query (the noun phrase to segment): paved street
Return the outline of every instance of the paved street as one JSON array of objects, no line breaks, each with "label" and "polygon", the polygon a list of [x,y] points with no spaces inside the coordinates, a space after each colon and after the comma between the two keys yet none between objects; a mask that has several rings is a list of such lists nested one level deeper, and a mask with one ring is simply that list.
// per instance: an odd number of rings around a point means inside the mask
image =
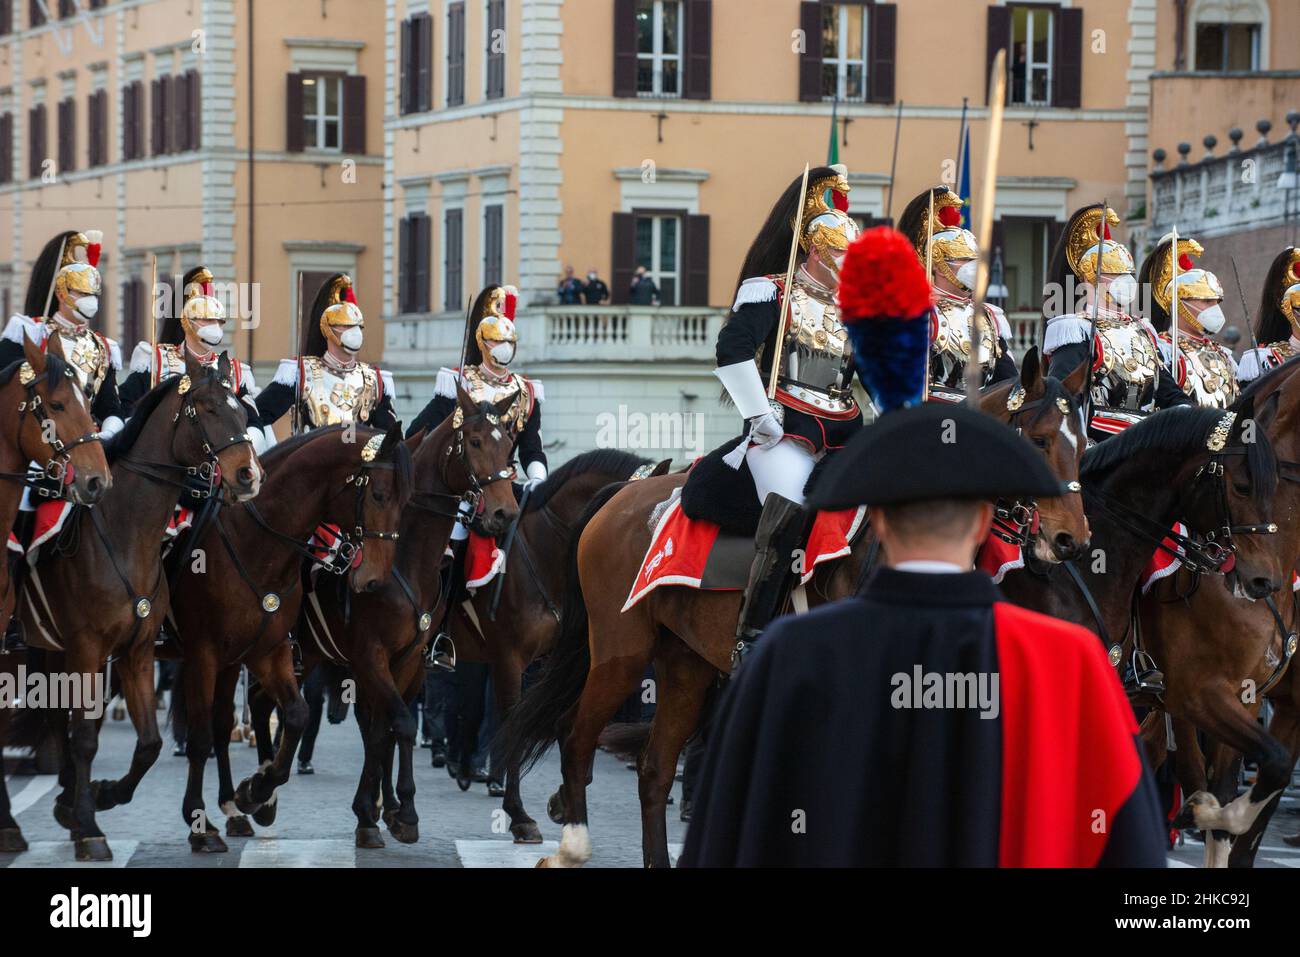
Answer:
[{"label": "paved street", "polygon": [[[114,852],[113,867],[532,867],[542,854],[554,851],[560,828],[545,817],[545,800],[559,782],[559,760],[554,751],[524,782],[524,798],[548,842],[540,847],[514,845],[504,827],[499,800],[489,797],[482,783],[463,794],[444,770],[430,767],[430,751],[419,749],[416,768],[421,837],[417,845],[400,845],[383,830],[387,846],[381,850],[358,851],[353,842],[354,819],[350,808],[362,757],[359,735],[351,718],[342,726],[323,725],[315,757],[315,776],[294,776],[281,792],[279,817],[272,828],[260,829],[254,839],[228,838],[229,855],[195,855],[190,852],[180,814],[187,762],[170,754],[170,743],[143,783],[134,803],[102,815],[100,820]],[[639,813],[635,775],[616,757],[599,751],[589,797],[593,846],[592,867],[635,867],[641,864]],[[0,868],[73,865],[72,847],[50,814],[57,787],[54,776],[17,774],[12,756],[6,763],[6,785],[31,850],[23,855],[0,854]],[[1290,796],[1268,831],[1257,864],[1262,867],[1300,867],[1300,850],[1283,845],[1282,835],[1300,831],[1299,801]],[[126,768],[135,736],[129,722],[105,722],[95,776],[115,776]],[[1171,867],[1201,867],[1204,846],[1189,840],[1170,855]],[[231,747],[236,781],[256,769],[255,751],[241,743]],[[669,808],[670,851],[675,859],[685,832],[676,804]],[[216,807],[215,763],[209,761],[205,792],[209,813],[224,828],[224,820]],[[680,784],[674,785],[674,798],[680,800]]]},{"label": "paved street", "polygon": [[[558,755],[554,752],[522,783],[526,807],[538,821],[547,844],[519,847],[511,841],[498,800],[490,797],[482,783],[463,794],[444,769],[432,769],[429,750],[419,749],[416,756],[417,805],[420,816],[420,841],[414,845],[400,845],[381,827],[387,846],[381,850],[357,850],[354,845],[355,819],[350,809],[361,765],[362,749],[356,724],[350,717],[338,727],[324,722],[314,758],[315,775],[297,775],[280,791],[278,821],[252,838],[227,838],[229,855],[194,855],[189,850],[180,810],[188,762],[172,755],[170,741],[130,805],[102,814],[99,819],[115,855],[111,866],[144,867],[532,867],[542,854],[554,852],[560,829],[545,816],[545,802],[560,780]],[[625,867],[641,865],[639,811],[635,774],[613,756],[599,751],[589,797],[594,867]],[[57,788],[54,776],[15,774],[13,759],[6,761],[6,785],[31,851],[21,855],[0,854],[0,868],[73,864],[73,847],[50,813]],[[129,722],[105,721],[94,776],[115,778],[127,768],[135,734]],[[256,769],[256,751],[241,743],[231,746],[235,783]],[[204,784],[208,812],[224,833],[224,819],[216,805],[216,762],[209,761]],[[685,831],[675,804],[669,808],[669,840],[674,859]],[[675,784],[674,797],[680,799],[680,784]]]}]

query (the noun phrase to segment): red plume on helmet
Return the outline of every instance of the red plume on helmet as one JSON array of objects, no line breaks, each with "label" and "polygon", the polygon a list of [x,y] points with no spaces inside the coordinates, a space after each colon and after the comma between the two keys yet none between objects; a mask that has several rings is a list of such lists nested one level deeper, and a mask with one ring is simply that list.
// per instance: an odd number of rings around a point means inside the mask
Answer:
[{"label": "red plume on helmet", "polygon": [[919,403],[924,393],[925,370],[930,327],[931,289],[924,270],[909,239],[891,227],[881,226],[869,230],[849,247],[841,271],[838,300],[860,378],[881,412]]},{"label": "red plume on helmet", "polygon": [[958,226],[961,222],[961,208],[956,206],[944,206],[939,209],[937,215],[939,220],[945,227],[950,228]]},{"label": "red plume on helmet", "polygon": [[515,318],[518,298],[518,291],[516,287],[512,286],[503,286],[505,292],[504,315],[513,322]]},{"label": "red plume on helmet", "polygon": [[1194,263],[1189,254],[1185,253],[1181,253],[1178,258],[1178,265],[1180,273],[1184,273],[1193,270],[1195,267]]},{"label": "red plume on helmet", "polygon": [[87,239],[86,255],[88,264],[97,268],[101,256],[103,231],[95,230],[91,230],[84,233]]},{"label": "red plume on helmet", "polygon": [[355,294],[353,286],[349,285],[346,289],[344,296],[344,301],[348,303],[357,304],[357,300]]}]

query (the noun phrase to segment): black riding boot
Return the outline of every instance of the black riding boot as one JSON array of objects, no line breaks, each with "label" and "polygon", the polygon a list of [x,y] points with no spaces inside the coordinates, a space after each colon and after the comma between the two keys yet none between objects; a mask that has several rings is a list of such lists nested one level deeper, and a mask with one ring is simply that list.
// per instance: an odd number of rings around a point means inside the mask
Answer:
[{"label": "black riding boot", "polygon": [[770,493],[764,503],[755,538],[756,551],[737,626],[735,648],[732,656],[733,670],[765,628],[781,611],[793,580],[794,552],[803,544],[806,534],[809,514],[802,506],[775,493]]},{"label": "black riding boot", "polygon": [[464,563],[467,541],[453,541],[451,545],[453,556],[449,564],[444,568],[443,613],[441,621],[433,639],[424,648],[424,661],[427,669],[454,672],[456,668],[456,650],[450,631],[451,612],[454,605],[464,598]]}]

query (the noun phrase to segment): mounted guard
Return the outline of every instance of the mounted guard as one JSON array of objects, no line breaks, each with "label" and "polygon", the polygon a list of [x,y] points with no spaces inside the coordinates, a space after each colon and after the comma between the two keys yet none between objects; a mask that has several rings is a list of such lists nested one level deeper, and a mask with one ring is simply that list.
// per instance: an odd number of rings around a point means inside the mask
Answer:
[{"label": "mounted guard", "polygon": [[[1238,397],[1236,363],[1231,352],[1211,338],[1222,329],[1225,319],[1221,306],[1223,287],[1215,274],[1194,264],[1193,258],[1203,255],[1203,247],[1194,238],[1175,237],[1172,233],[1163,237],[1142,265],[1138,281],[1151,287],[1151,323],[1158,331],[1162,362],[1175,373],[1177,384],[1196,406],[1228,409]],[[1172,343],[1177,337],[1176,368]],[[1176,238],[1177,256],[1173,251]]]},{"label": "mounted guard", "polygon": [[267,430],[287,412],[294,410],[294,433],[324,426],[357,423],[385,431],[397,422],[391,403],[395,387],[391,374],[357,358],[363,344],[364,317],[357,303],[351,277],[340,273],[330,277],[318,292],[300,334],[301,350],[298,356],[281,360],[272,383],[257,396],[257,409]]},{"label": "mounted guard", "polygon": [[[216,292],[212,275],[206,266],[198,266],[187,271],[181,279],[182,304],[180,314],[165,317],[157,343],[140,341],[133,350],[129,374],[121,388],[122,405],[129,416],[138,400],[165,379],[185,374],[187,354],[206,367],[215,369],[222,354],[218,350],[224,339],[225,309]],[[248,436],[256,452],[261,453],[269,446],[254,399],[256,386],[252,371],[246,363],[231,360],[232,390],[244,405],[249,418]]]},{"label": "mounted guard", "polygon": [[[918,195],[908,204],[899,220],[899,231],[912,242],[923,265],[927,266],[936,300],[931,312],[929,398],[945,401],[961,401],[964,397],[964,382],[972,344],[971,321],[979,251],[975,235],[960,225],[963,200],[946,186],[937,186]],[[1017,376],[1018,369],[1010,352],[1011,328],[1002,309],[986,302],[979,362],[983,370],[982,387]]]},{"label": "mounted guard", "polygon": [[[1043,313],[1047,323],[1043,350],[1053,368],[1063,375],[1089,360],[1093,369],[1090,401],[1089,437],[1097,441],[1118,433],[1156,409],[1191,403],[1160,361],[1155,327],[1130,312],[1138,299],[1139,289],[1132,257],[1126,246],[1112,239],[1111,227],[1118,227],[1121,218],[1108,206],[1103,217],[1101,204],[1091,204],[1073,213],[1052,254]],[[1061,311],[1070,309],[1079,300],[1079,311]]]},{"label": "mounted guard", "polygon": [[1300,248],[1286,247],[1273,261],[1266,277],[1255,321],[1255,344],[1241,355],[1238,365],[1238,381],[1244,384],[1277,367],[1300,353]]}]

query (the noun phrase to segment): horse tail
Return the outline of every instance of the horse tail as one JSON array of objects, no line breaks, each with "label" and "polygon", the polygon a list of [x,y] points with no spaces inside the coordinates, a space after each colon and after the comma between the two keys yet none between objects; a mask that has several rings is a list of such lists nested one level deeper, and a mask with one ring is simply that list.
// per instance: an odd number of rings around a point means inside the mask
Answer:
[{"label": "horse tail", "polygon": [[625,761],[636,761],[643,752],[650,735],[651,725],[647,722],[636,722],[634,723],[616,723],[608,725],[598,737],[598,746]]},{"label": "horse tail", "polygon": [[185,694],[184,659],[177,663],[172,679],[170,704],[168,718],[170,722],[173,741],[178,743],[186,740],[188,732],[188,719]]},{"label": "horse tail", "polygon": [[585,686],[590,664],[590,650],[588,640],[588,612],[581,587],[577,560],[578,546],[582,533],[593,517],[626,483],[617,482],[600,489],[574,524],[568,546],[566,587],[563,598],[558,639],[537,681],[528,688],[506,718],[498,733],[498,751],[509,765],[517,761],[523,774],[530,770],[560,738],[562,720],[576,704]]}]

